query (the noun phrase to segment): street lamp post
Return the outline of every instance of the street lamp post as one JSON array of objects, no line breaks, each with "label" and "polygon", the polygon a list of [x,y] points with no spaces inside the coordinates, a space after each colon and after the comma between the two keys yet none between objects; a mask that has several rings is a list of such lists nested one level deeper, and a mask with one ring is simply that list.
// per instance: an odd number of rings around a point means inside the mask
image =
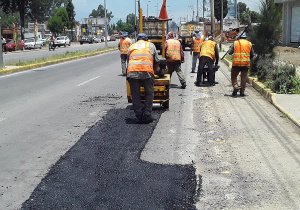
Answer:
[{"label": "street lamp post", "polygon": [[107,17],[106,4],[106,0],[104,0],[104,4],[105,14],[105,45],[106,49],[108,46],[107,39],[108,35],[107,26]]},{"label": "street lamp post", "polygon": [[221,15],[220,24],[221,34],[220,47],[220,51],[222,49],[222,45],[223,33],[223,12],[224,14],[223,7],[223,0],[221,0]]},{"label": "street lamp post", "polygon": [[[1,23],[2,25],[1,16],[0,19],[0,44],[1,48],[0,53],[0,69],[4,68],[3,55],[3,47],[2,38],[2,34]],[[1,8],[1,12],[2,14],[2,10]]]},{"label": "street lamp post", "polygon": [[215,25],[214,12],[214,0],[211,0],[211,33],[214,34],[215,27],[214,23]]}]

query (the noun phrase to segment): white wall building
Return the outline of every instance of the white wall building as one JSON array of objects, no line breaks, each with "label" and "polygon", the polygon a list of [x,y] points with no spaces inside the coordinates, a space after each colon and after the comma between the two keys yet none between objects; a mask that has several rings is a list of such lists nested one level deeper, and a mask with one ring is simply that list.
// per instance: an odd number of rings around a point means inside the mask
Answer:
[{"label": "white wall building", "polygon": [[294,43],[299,43],[300,41],[300,0],[275,0],[275,3],[279,3],[283,4],[283,23],[282,21],[283,27],[283,44],[287,44],[286,45]]}]

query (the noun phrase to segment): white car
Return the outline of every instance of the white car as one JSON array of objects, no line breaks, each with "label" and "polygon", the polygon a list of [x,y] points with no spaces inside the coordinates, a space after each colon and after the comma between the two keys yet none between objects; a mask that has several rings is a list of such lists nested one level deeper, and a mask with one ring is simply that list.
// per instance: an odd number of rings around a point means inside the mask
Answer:
[{"label": "white car", "polygon": [[66,36],[60,36],[56,38],[55,41],[55,46],[59,46],[58,47],[62,46],[66,47],[67,45],[70,46],[71,44],[71,43],[70,39]]},{"label": "white car", "polygon": [[28,38],[30,39],[25,39],[24,45],[25,43],[25,49],[33,49],[37,48],[41,49],[43,46],[43,42],[40,40],[36,40],[36,42],[34,38]]}]

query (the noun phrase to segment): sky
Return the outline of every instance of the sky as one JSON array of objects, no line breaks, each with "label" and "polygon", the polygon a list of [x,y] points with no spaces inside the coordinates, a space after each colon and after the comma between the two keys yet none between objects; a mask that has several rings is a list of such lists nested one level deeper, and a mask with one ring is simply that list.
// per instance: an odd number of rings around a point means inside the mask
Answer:
[{"label": "sky", "polygon": [[[192,6],[196,11],[197,4],[197,0],[167,0],[167,10],[169,17],[173,19],[175,22],[179,22],[180,18],[186,17],[191,20],[193,15],[193,11]],[[106,4],[107,10],[112,12],[114,18],[111,22],[116,22],[120,19],[124,21],[127,15],[131,13],[135,13],[135,0],[106,0]],[[104,0],[73,0],[74,5],[76,14],[76,21],[82,22],[82,18],[88,17],[92,10],[97,8],[99,4],[104,5]],[[148,5],[148,16],[158,16],[163,0],[140,0],[144,15],[147,16],[147,3]],[[258,11],[260,4],[260,0],[238,0],[238,2],[242,2],[246,3],[251,10]],[[199,17],[202,12],[202,0],[198,0],[199,4]]]}]

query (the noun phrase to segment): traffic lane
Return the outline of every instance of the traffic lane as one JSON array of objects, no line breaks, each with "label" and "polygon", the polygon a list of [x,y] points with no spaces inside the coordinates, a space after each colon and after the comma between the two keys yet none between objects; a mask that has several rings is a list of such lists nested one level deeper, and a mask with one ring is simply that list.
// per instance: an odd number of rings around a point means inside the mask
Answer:
[{"label": "traffic lane", "polygon": [[[105,44],[104,42],[102,43],[86,44],[80,45],[76,43],[77,44],[71,44],[71,46],[63,47],[58,47],[53,51],[49,51],[48,48],[39,49],[33,50],[18,51],[16,52],[3,54],[5,65],[10,65],[14,64],[18,62],[29,61],[33,61],[38,59],[45,58],[55,55],[59,55],[64,54],[67,52],[86,51],[88,51],[100,49],[104,49],[105,48]],[[118,43],[119,42],[116,41],[112,42],[108,42],[108,47],[116,47]]]},{"label": "traffic lane", "polygon": [[44,91],[51,92],[53,86],[57,87],[57,91],[62,90],[67,87],[73,87],[89,79],[97,77],[104,73],[109,75],[118,69],[120,64],[114,61],[119,60],[117,52],[112,52],[89,58],[82,58],[75,61],[71,61],[60,64],[53,65],[8,75],[0,76],[0,96],[3,100],[0,101],[2,108],[4,105],[7,112],[11,108],[18,107],[20,105],[20,101],[25,101],[32,97],[39,94]]},{"label": "traffic lane", "polygon": [[187,166],[154,164],[140,160],[140,153],[151,136],[162,111],[158,110],[154,110],[154,116],[157,120],[149,125],[131,124],[126,124],[124,118],[132,118],[132,112],[129,108],[110,110],[107,115],[85,134],[74,147],[70,150],[52,167],[50,171],[35,190],[28,200],[22,205],[22,209],[98,209],[195,209],[194,202],[194,196],[196,192],[195,170],[191,165]]},{"label": "traffic lane", "polygon": [[[50,168],[69,148],[73,146],[84,133],[109,110],[117,104],[125,102],[125,78],[118,76],[120,69],[119,54],[115,53],[105,54],[80,60],[42,68],[20,74],[7,75],[1,78],[1,94],[4,90],[13,96],[0,101],[0,111],[1,115],[0,128],[0,192],[1,196],[0,209],[18,209],[24,200],[28,198],[33,190]],[[6,85],[11,83],[15,85],[15,89],[6,89]]]},{"label": "traffic lane", "polygon": [[[247,96],[243,98],[239,97],[235,98],[231,97],[230,73],[225,65],[221,62],[221,70],[217,72],[217,81],[220,83],[213,87],[196,87],[192,84],[196,79],[196,74],[189,73],[191,66],[191,56],[186,54],[186,62],[183,66],[188,83],[187,89],[183,91],[178,88],[172,88],[170,92],[171,98],[169,112],[164,112],[152,136],[141,155],[142,160],[160,164],[195,164],[197,177],[201,184],[199,202],[195,205],[199,209],[252,209],[256,208],[269,209],[299,209],[300,205],[299,197],[300,179],[299,174],[300,166],[300,133],[299,128],[287,119],[258,93],[249,86],[246,91]],[[175,74],[172,78],[172,83],[175,83],[174,87],[181,87]]]}]

